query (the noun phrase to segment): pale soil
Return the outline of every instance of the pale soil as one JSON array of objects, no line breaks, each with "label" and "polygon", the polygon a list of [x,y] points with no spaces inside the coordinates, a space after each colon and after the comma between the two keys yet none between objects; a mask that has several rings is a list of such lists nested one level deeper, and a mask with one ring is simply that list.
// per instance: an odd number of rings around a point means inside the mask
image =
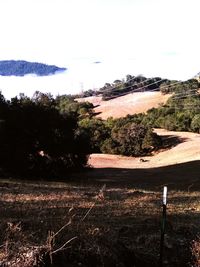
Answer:
[{"label": "pale soil", "polygon": [[171,95],[167,94],[168,95],[164,95],[159,92],[134,92],[136,93],[127,94],[127,95],[115,98],[108,101],[104,101],[103,102],[102,97],[90,97],[78,99],[76,100],[79,102],[87,101],[92,103],[95,107],[94,111],[99,114],[96,116],[103,118],[101,119],[106,119],[110,117],[116,118],[123,117],[129,114],[143,113],[152,108],[156,108],[165,103]]},{"label": "pale soil", "polygon": [[141,158],[147,161],[141,163],[140,158],[119,156],[118,155],[94,154],[90,155],[89,164],[96,168],[119,168],[138,169],[136,168],[142,169],[162,167],[182,163],[198,160],[200,160],[200,134],[185,132],[177,132],[169,131],[162,129],[156,129],[155,132],[166,140],[172,138],[176,138],[178,144],[173,147],[169,149],[165,149],[162,151],[157,153],[152,156],[143,157]]},{"label": "pale soil", "polygon": [[[155,131],[166,140],[174,138],[175,145],[169,149],[165,149],[153,155],[154,156],[142,157],[147,161],[143,162],[140,162],[139,158],[118,156],[119,155],[114,155],[94,154],[90,156],[89,162],[93,167],[100,168],[128,168],[133,169],[137,168],[144,169],[160,167],[172,165],[198,160],[200,160],[200,135],[195,133],[183,132],[175,132],[169,131],[162,129],[156,129]],[[102,101],[101,97],[92,97],[84,98],[80,101],[88,101],[94,104],[95,108],[95,112],[100,112],[99,117],[105,119],[111,116],[115,118],[126,116],[128,114],[133,114],[141,112],[145,112],[149,109],[154,107],[158,107],[161,103],[165,103],[170,96],[171,95],[163,95],[159,92],[142,92],[138,93],[134,93],[130,94],[107,101]]]}]

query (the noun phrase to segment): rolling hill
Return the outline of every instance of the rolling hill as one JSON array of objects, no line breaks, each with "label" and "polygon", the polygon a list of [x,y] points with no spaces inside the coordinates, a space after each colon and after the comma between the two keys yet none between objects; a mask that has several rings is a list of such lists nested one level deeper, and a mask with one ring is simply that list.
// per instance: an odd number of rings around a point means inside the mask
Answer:
[{"label": "rolling hill", "polygon": [[200,134],[195,133],[183,132],[179,132],[169,131],[162,129],[155,129],[155,131],[158,135],[162,137],[163,141],[167,148],[161,150],[159,153],[156,153],[152,156],[141,157],[145,161],[140,161],[139,158],[132,157],[128,157],[116,155],[98,154],[91,154],[89,162],[93,167],[100,168],[116,168],[139,169],[147,169],[163,167],[183,163],[200,160],[200,153],[199,149],[200,145]]},{"label": "rolling hill", "polygon": [[[168,166],[200,160],[200,154],[199,150],[200,144],[200,134],[188,132],[181,132],[169,131],[162,129],[155,129],[154,131],[161,136],[166,145],[165,148],[149,157],[144,157],[144,162],[140,162],[138,158],[132,157],[126,157],[117,155],[99,154],[92,154],[90,157],[89,164],[95,168],[117,168],[140,169],[148,169]],[[146,112],[149,108],[158,107],[161,103],[165,103],[171,95],[170,94],[164,95],[159,92],[144,92],[140,93],[134,93],[123,96],[107,101],[102,101],[101,97],[89,97],[77,100],[79,101],[88,101],[94,104],[95,110],[98,114],[97,116],[106,119],[109,117],[117,118],[126,116],[128,114],[133,114],[142,112]]]},{"label": "rolling hill", "polygon": [[57,72],[64,71],[67,69],[65,68],[61,68],[54,65],[49,65],[41,63],[35,62],[30,62],[22,60],[3,60],[1,61],[0,62],[0,75],[3,76],[24,76],[28,74],[34,74],[40,76],[45,76],[54,74]]},{"label": "rolling hill", "polygon": [[169,94],[164,95],[160,92],[152,92],[149,91],[145,92],[138,92],[132,93],[119,97],[107,101],[103,101],[101,96],[95,97],[95,96],[77,99],[78,102],[82,102],[87,101],[92,103],[95,107],[94,111],[98,114],[97,116],[103,118],[101,119],[106,119],[109,117],[118,118],[123,117],[129,114],[132,115],[132,114],[145,112],[149,109],[155,107],[155,108],[162,104],[166,102],[171,95]]}]

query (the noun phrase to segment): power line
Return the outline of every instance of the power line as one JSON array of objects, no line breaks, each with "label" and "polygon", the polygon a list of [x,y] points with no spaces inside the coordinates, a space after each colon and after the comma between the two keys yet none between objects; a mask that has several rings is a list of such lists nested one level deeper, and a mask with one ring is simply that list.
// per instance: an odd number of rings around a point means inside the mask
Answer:
[{"label": "power line", "polygon": [[[177,99],[183,99],[187,97],[193,96],[197,96],[196,91],[198,89],[191,89],[186,92],[180,93],[173,96],[171,101],[175,101]],[[128,92],[119,95],[116,97],[120,97],[129,94],[137,92],[141,92],[145,88],[167,80],[168,79],[161,78],[161,79],[155,82],[151,83],[147,85],[142,86],[136,89],[134,89]],[[177,81],[173,83],[166,85],[162,86],[162,89],[167,88],[173,88],[173,87],[188,81],[189,80],[194,78],[197,74],[196,75],[186,81]],[[155,78],[147,78],[146,80],[139,83],[136,85],[144,83]],[[148,92],[152,92],[160,90],[160,86],[156,88],[148,91]],[[119,89],[117,88],[110,88],[103,91],[104,92],[109,92],[112,90]],[[150,101],[148,100],[138,100],[137,103],[139,102],[142,103]],[[135,85],[130,85],[132,86],[125,87],[121,90],[125,90],[129,88],[134,86]],[[136,79],[139,77],[141,77],[141,75],[134,77],[128,81]],[[194,92],[192,91],[196,92],[193,94],[187,95],[188,92]],[[122,104],[117,104],[120,105]],[[120,85],[122,85],[121,83]]]},{"label": "power line", "polygon": [[[155,79],[153,78],[148,78],[144,81],[140,82],[136,84],[130,85],[126,87],[123,87],[123,90],[125,90],[134,86],[139,86],[137,85],[142,84],[150,80]],[[113,91],[119,89],[116,87],[113,88],[110,88],[103,90],[103,94],[105,92],[110,92],[112,89]],[[162,79],[162,78],[158,81],[150,84],[147,86],[150,86],[155,83],[161,82],[163,80],[167,81],[165,80],[167,79]],[[135,89],[131,90],[129,93],[132,91],[138,91],[138,89],[140,89],[144,87],[143,85],[142,87]],[[142,76],[138,76],[134,77],[135,78],[129,80],[128,82],[131,80],[137,79],[137,78]],[[122,83],[119,85],[123,85],[126,83]]]},{"label": "power line", "polygon": [[[191,94],[187,96],[188,95],[183,94],[177,97],[173,97],[172,95],[171,101],[175,101],[177,99],[183,99],[187,97],[193,96],[197,96],[197,94],[195,93],[193,94]],[[145,103],[149,102],[149,99],[146,100],[142,99],[138,99],[136,103],[135,104]],[[157,90],[157,89],[157,88],[150,91],[145,91],[148,93],[150,93]],[[118,103],[118,106],[124,106],[124,104],[122,103]],[[167,106],[173,108],[175,107],[172,106]],[[192,92],[194,90],[193,88]]]},{"label": "power line", "polygon": [[[149,84],[147,85],[142,86],[138,88],[130,90],[129,92],[123,93],[117,96],[119,97],[125,95],[127,95],[129,93],[139,92],[146,88],[161,82],[169,80],[165,78],[159,78],[161,79],[157,81]],[[137,85],[142,84],[150,80],[152,80],[156,78],[157,77],[152,77],[154,78],[147,78],[146,80],[139,83],[135,85],[130,85],[126,87],[122,88],[122,90],[125,90],[134,86],[139,86]],[[162,89],[172,87],[176,85],[181,84],[185,82],[187,82],[185,81],[177,81],[172,84],[166,85],[163,86]],[[113,88],[109,88],[102,91],[102,93],[111,92],[118,89],[119,88],[115,87]],[[149,91],[156,91],[160,90],[160,87],[158,87],[156,88]],[[138,79],[136,78],[141,77],[141,75],[139,75],[129,80],[129,81],[131,80]],[[193,79],[197,74],[191,78],[187,80]],[[126,83],[124,83],[119,84],[122,85]]]},{"label": "power line", "polygon": [[190,95],[184,94],[181,95],[177,97],[175,96],[177,95],[173,96],[172,97],[172,101],[174,101],[178,99],[182,99],[191,97],[192,96],[198,96],[198,94],[196,93],[192,93],[194,94],[188,94]]}]

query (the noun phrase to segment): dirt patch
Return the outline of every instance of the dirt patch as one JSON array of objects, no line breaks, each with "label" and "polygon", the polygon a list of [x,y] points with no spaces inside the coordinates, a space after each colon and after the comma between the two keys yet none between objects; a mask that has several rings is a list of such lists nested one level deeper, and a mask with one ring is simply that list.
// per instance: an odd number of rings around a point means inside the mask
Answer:
[{"label": "dirt patch", "polygon": [[178,164],[191,161],[200,160],[200,154],[199,150],[200,144],[200,134],[185,132],[179,132],[169,131],[162,129],[155,129],[156,133],[161,136],[164,142],[164,149],[157,153],[151,156],[144,157],[140,158],[120,156],[119,155],[97,154],[92,154],[89,159],[89,163],[95,168],[119,168],[138,169],[136,168],[143,169],[147,169]]}]

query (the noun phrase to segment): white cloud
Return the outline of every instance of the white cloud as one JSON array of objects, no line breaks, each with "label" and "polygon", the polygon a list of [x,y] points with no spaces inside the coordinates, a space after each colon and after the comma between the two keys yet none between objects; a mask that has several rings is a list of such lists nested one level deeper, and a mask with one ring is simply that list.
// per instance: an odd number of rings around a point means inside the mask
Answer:
[{"label": "white cloud", "polygon": [[[147,75],[153,73],[158,76],[183,78],[195,75],[199,70],[199,50],[200,44],[199,29],[200,19],[199,15],[200,5],[199,0],[83,0],[1,0],[0,5],[0,32],[1,36],[0,49],[0,59],[21,59],[42,62],[71,68],[72,78],[69,70],[68,74],[73,83],[81,84],[84,79],[84,84],[98,84],[101,80],[111,78],[116,75],[122,76],[126,72],[134,75],[140,73]],[[98,60],[108,63],[97,67],[92,64],[89,68],[85,61],[90,62],[94,60]],[[91,75],[87,74],[90,70]]]}]

